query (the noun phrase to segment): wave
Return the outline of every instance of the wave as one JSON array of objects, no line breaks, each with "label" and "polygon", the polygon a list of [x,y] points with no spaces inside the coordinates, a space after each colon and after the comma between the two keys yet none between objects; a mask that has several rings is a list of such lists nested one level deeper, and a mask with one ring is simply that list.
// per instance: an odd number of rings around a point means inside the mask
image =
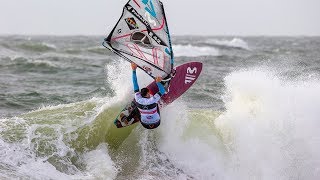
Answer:
[{"label": "wave", "polygon": [[[212,137],[218,142],[215,129],[211,127],[213,120],[220,114],[209,110],[200,110],[188,111],[183,102],[177,102],[162,110],[162,127],[152,131],[144,129],[141,125],[137,124],[126,128],[118,129],[114,126],[113,121],[122,107],[129,101],[131,86],[131,73],[123,70],[130,68],[128,64],[120,61],[106,65],[107,78],[114,90],[114,97],[96,98],[86,101],[56,106],[40,108],[15,118],[0,120],[0,145],[6,148],[0,148],[0,169],[3,177],[16,178],[45,179],[125,179],[132,178],[145,179],[149,178],[174,179],[178,178],[189,179],[209,178],[214,176],[216,168],[203,171],[207,167],[215,167],[217,162],[222,156],[211,156],[211,154],[219,154],[223,146],[212,143]],[[142,72],[138,71],[140,85],[145,86],[152,80]],[[207,159],[200,164],[199,159]],[[192,165],[197,162],[197,166]]]},{"label": "wave", "polygon": [[[120,60],[110,64],[106,65],[106,76],[114,92],[112,97],[96,98],[81,102],[41,108],[14,118],[0,120],[0,178],[60,179],[241,179],[251,179],[257,177],[261,179],[317,179],[318,175],[316,171],[320,166],[318,149],[320,145],[315,137],[319,137],[318,108],[320,104],[320,84],[317,79],[313,81],[295,82],[282,80],[269,71],[259,70],[250,70],[233,72],[224,79],[225,91],[223,98],[225,105],[225,111],[221,112],[210,109],[189,109],[182,100],[178,100],[161,110],[161,126],[154,130],[147,130],[138,124],[125,128],[119,129],[115,128],[113,121],[122,107],[128,102],[132,91],[131,72],[125,71],[130,68],[130,64]],[[146,85],[152,80],[141,71],[137,71],[141,87]]]},{"label": "wave", "polygon": [[12,50],[10,47],[3,47],[5,48],[0,48],[0,58],[2,59],[6,59],[8,57],[12,57],[21,56],[22,53],[23,55],[23,53]]},{"label": "wave", "polygon": [[106,48],[98,46],[93,46],[95,47],[81,48],[68,48],[64,50],[65,53],[70,54],[75,54],[88,53],[88,52],[93,54],[102,55],[110,54]]},{"label": "wave", "polygon": [[223,40],[213,39],[209,39],[205,41],[207,44],[219,46],[225,47],[238,48],[248,50],[250,50],[248,43],[243,40],[238,38],[235,38],[231,40]]},{"label": "wave", "polygon": [[64,50],[64,53],[77,55],[78,54],[79,54],[83,51],[81,49],[77,48],[68,48]]},{"label": "wave", "polygon": [[[318,175],[317,170],[320,166],[318,150],[320,146],[317,137],[319,136],[318,109],[320,102],[320,97],[318,93],[320,89],[320,84],[318,80],[300,81],[286,81],[279,78],[272,72],[261,70],[248,70],[230,73],[225,79],[226,92],[223,98],[226,108],[225,112],[218,112],[211,110],[190,110],[181,102],[177,102],[162,111],[162,128],[157,129],[155,133],[148,131],[144,133],[139,132],[139,143],[143,145],[143,158],[146,162],[148,172],[166,172],[169,178],[178,176],[183,179],[250,179],[256,177],[263,179],[290,179],[294,178],[317,179]],[[162,167],[153,167],[161,161]],[[172,171],[176,172],[176,176],[169,176]],[[142,178],[151,178],[146,175]]]},{"label": "wave", "polygon": [[[8,169],[1,174],[9,174],[11,173],[16,174],[18,178],[27,177],[34,179],[65,179],[76,178],[80,179],[87,178],[98,178],[105,174],[107,178],[114,179],[117,171],[108,153],[108,149],[103,140],[104,135],[108,132],[108,127],[102,126],[111,121],[94,117],[98,114],[96,109],[99,101],[92,100],[90,101],[52,107],[47,107],[21,115],[20,117],[6,120],[2,119],[0,124],[2,129],[0,146],[6,146],[6,148],[2,148],[0,155],[2,160],[0,164],[10,165]],[[18,167],[16,164],[22,164]],[[105,118],[109,116],[102,116]]]},{"label": "wave", "polygon": [[226,147],[230,152],[230,161],[233,165],[240,164],[233,169],[228,169],[226,173],[238,179],[249,179],[256,177],[263,179],[317,179],[319,173],[316,169],[320,168],[320,154],[316,151],[320,148],[320,144],[316,137],[320,137],[319,128],[319,115],[317,107],[320,105],[320,83],[318,80],[298,81],[285,81],[280,79],[272,72],[261,69],[249,70],[234,72],[225,78],[226,91],[223,99],[227,110],[215,120],[215,125],[219,132]]},{"label": "wave", "polygon": [[40,72],[48,71],[48,72],[52,71],[56,71],[56,68],[59,68],[59,65],[54,62],[49,60],[39,59],[34,59],[25,57],[15,56],[13,57],[8,57],[3,59],[4,62],[3,63],[1,66],[13,67],[18,68],[19,71],[42,71]]},{"label": "wave", "polygon": [[56,46],[55,45],[42,42],[43,43],[29,42],[26,42],[22,43],[16,46],[18,47],[18,48],[32,52],[45,52],[52,51],[56,50]]},{"label": "wave", "polygon": [[[111,150],[115,151],[129,135],[132,130],[135,126],[120,130],[113,125],[113,121],[119,111],[124,104],[123,102],[119,105],[120,98],[110,98],[96,98],[86,101],[75,103],[42,108],[10,119],[0,119],[0,155],[1,159],[0,164],[0,178],[19,178],[44,179],[115,179],[118,171],[114,161],[110,159]],[[111,73],[117,73],[121,66],[107,72]],[[113,82],[117,84],[121,85],[121,81]],[[124,92],[120,88],[118,93]]]},{"label": "wave", "polygon": [[[215,145],[211,143],[210,148],[201,142],[210,142],[211,138],[197,135],[198,130],[211,132],[213,128],[200,129],[197,116],[207,117],[208,112],[196,111],[188,113],[192,116],[192,123],[186,118],[184,113],[177,113],[184,104],[176,104],[180,108],[163,109],[162,127],[154,131],[147,130],[138,124],[126,128],[118,129],[114,126],[113,121],[123,104],[111,98],[94,99],[87,101],[51,107],[45,107],[22,115],[16,118],[0,120],[1,133],[0,146],[0,168],[3,172],[0,177],[42,179],[86,179],[90,178],[113,179],[136,177],[142,179],[153,177],[163,178],[190,177],[207,177],[212,175],[212,171],[205,175],[201,169],[213,163],[216,158],[208,159],[206,164],[199,165],[195,168],[187,163],[188,167],[180,166],[181,161],[190,161],[197,162],[197,158],[205,158],[209,155]],[[206,117],[201,121],[209,126],[211,122]],[[190,153],[195,154],[199,157],[189,157]],[[194,142],[198,137],[199,141],[196,147]],[[202,152],[209,148],[209,152]],[[184,129],[176,131],[179,127]],[[193,148],[188,147],[193,143]],[[183,156],[180,152],[184,149]],[[216,114],[208,117],[216,117]],[[163,138],[159,138],[160,133]],[[198,150],[203,147],[202,151]],[[160,149],[156,149],[159,145]],[[159,164],[154,166],[151,164]]]},{"label": "wave", "polygon": [[101,46],[97,46],[93,47],[87,48],[87,51],[93,53],[101,55],[105,55],[109,52],[106,51],[109,51],[105,48]]},{"label": "wave", "polygon": [[[119,70],[130,68],[118,63],[110,64],[106,67],[109,79],[115,92],[115,97],[97,98],[80,102],[49,107],[44,107],[13,118],[0,120],[0,164],[1,178],[59,179],[127,179],[131,177],[144,178],[157,178],[195,177],[192,173],[182,167],[178,166],[180,159],[176,160],[167,154],[166,148],[170,148],[174,136],[179,139],[183,132],[175,133],[170,138],[168,133],[175,131],[179,127],[187,125],[187,120],[184,113],[176,113],[182,110],[183,104],[173,105],[180,108],[168,108],[163,110],[163,128],[152,131],[147,130],[138,124],[126,128],[118,129],[114,126],[113,121],[119,111],[128,101],[128,89],[132,89],[131,83],[124,83],[124,79],[130,80],[130,73],[119,74]],[[148,84],[151,80],[143,76],[143,72],[138,71],[141,85]],[[184,137],[192,135],[194,128],[190,128]],[[163,146],[163,150],[155,148],[165,142],[171,143]],[[157,139],[159,133],[163,135],[164,139]],[[194,147],[190,152],[199,151]],[[186,147],[178,144],[179,149]],[[110,76],[117,72],[118,76]],[[205,157],[208,153],[200,156]],[[196,117],[192,120],[196,122]],[[152,167],[152,163],[157,165]]]},{"label": "wave", "polygon": [[193,46],[189,44],[190,45],[173,45],[173,47],[174,55],[178,57],[186,56],[191,57],[208,56],[219,56],[219,52],[217,49],[210,47],[205,47]]}]

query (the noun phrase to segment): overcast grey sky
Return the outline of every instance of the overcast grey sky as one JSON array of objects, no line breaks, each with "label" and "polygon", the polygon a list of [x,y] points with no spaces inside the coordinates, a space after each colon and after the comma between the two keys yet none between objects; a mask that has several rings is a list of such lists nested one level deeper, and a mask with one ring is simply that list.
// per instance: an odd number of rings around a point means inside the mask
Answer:
[{"label": "overcast grey sky", "polygon": [[[164,4],[166,12],[170,30],[173,35],[320,35],[320,0],[161,0]],[[117,21],[121,14],[123,6],[128,0],[0,0],[0,34],[31,34],[54,35],[100,35],[107,34],[112,28]]]}]

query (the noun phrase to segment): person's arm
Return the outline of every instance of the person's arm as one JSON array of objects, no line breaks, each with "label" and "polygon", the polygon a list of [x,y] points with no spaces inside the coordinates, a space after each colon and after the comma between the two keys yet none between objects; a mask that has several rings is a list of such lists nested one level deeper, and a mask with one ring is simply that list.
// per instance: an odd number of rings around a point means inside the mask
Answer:
[{"label": "person's arm", "polygon": [[157,86],[159,90],[158,94],[161,96],[163,96],[165,93],[165,89],[163,85],[161,84],[162,78],[160,77],[156,77],[156,80],[155,78]]},{"label": "person's arm", "polygon": [[131,63],[132,71],[132,78],[134,89],[135,94],[137,92],[139,92],[139,87],[137,79],[136,71],[137,65],[135,63]]},{"label": "person's arm", "polygon": [[163,85],[159,82],[155,83],[157,84],[159,91],[160,92],[158,92],[160,96],[163,96],[165,93],[165,89]]},{"label": "person's arm", "polygon": [[153,98],[148,99],[151,101],[148,103],[156,103],[161,99],[161,95],[162,97],[165,93],[165,89],[164,86],[160,83],[162,80],[162,78],[160,77],[156,77],[155,79],[157,86],[159,90],[153,97]]}]

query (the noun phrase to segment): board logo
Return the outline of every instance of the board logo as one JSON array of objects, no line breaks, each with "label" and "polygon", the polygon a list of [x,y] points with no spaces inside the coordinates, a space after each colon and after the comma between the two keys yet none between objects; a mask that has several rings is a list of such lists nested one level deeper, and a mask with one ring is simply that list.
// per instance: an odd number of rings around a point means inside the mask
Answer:
[{"label": "board logo", "polygon": [[187,70],[185,78],[185,84],[189,84],[193,82],[196,78],[197,69],[195,66],[194,68],[188,67]]},{"label": "board logo", "polygon": [[139,28],[134,18],[133,17],[131,18],[126,18],[125,20],[130,30],[139,29]]}]

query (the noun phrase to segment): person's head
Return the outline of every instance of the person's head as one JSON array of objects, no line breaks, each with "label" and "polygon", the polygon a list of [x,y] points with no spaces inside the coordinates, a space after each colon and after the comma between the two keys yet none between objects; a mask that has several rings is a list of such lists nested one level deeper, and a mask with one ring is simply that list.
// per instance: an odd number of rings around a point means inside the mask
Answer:
[{"label": "person's head", "polygon": [[150,96],[149,89],[147,88],[142,88],[141,91],[141,96],[145,98],[149,98]]}]

